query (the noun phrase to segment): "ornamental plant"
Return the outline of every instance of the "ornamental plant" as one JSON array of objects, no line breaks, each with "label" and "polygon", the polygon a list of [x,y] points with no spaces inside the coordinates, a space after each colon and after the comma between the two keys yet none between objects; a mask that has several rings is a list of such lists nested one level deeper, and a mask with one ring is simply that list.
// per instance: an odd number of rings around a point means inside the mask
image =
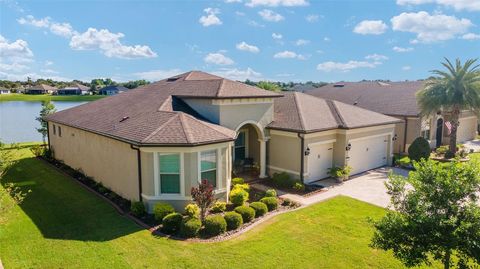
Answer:
[{"label": "ornamental plant", "polygon": [[193,199],[200,209],[200,218],[202,222],[204,222],[206,214],[208,210],[212,205],[215,201],[214,192],[214,188],[212,184],[211,184],[206,180],[202,180],[198,187],[192,187],[191,192],[192,199]]}]

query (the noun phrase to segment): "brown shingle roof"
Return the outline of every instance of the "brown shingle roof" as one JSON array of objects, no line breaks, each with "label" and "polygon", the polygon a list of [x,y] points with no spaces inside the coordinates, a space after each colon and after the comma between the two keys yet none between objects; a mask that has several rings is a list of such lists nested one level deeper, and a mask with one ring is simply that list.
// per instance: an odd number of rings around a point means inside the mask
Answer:
[{"label": "brown shingle roof", "polygon": [[57,88],[50,86],[46,84],[38,84],[40,85],[36,85],[32,87],[28,88],[28,90],[32,89],[33,90],[39,90],[52,91],[56,91],[57,89]]},{"label": "brown shingle roof", "polygon": [[343,129],[348,129],[371,126],[381,125],[401,122],[401,120],[354,106],[345,104],[337,101],[326,100],[297,92],[292,92],[274,100],[274,120],[267,128],[307,133],[340,128]]},{"label": "brown shingle roof", "polygon": [[[344,82],[329,84],[322,87],[306,91],[305,93],[322,98],[336,100],[344,103],[358,106],[369,110],[388,115],[397,116],[418,116],[420,112],[417,103],[415,93],[423,87],[424,82],[420,81],[410,81],[408,82],[389,82],[385,83],[379,82]],[[342,85],[344,87],[337,87]]]}]

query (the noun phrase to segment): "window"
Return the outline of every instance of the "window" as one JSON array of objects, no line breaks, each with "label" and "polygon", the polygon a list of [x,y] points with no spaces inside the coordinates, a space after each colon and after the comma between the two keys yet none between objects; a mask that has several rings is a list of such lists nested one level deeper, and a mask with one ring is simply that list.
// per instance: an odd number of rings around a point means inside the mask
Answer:
[{"label": "window", "polygon": [[53,124],[53,134],[56,135],[56,126],[57,125]]},{"label": "window", "polygon": [[422,119],[421,132],[421,137],[426,138],[424,139],[430,140],[430,119],[424,119],[423,121]]},{"label": "window", "polygon": [[181,167],[180,158],[180,154],[162,154],[159,156],[159,160],[160,188],[160,193],[165,194],[180,194],[180,165]]},{"label": "window", "polygon": [[209,151],[201,152],[200,156],[200,179],[203,180],[207,180],[212,186],[216,187],[217,177],[217,154],[216,150],[213,150]]},{"label": "window", "polygon": [[61,128],[62,127],[58,126],[58,132],[60,138],[62,135]]},{"label": "window", "polygon": [[234,159],[237,160],[244,160],[246,157],[246,133],[243,129],[243,131],[240,131],[234,144]]}]

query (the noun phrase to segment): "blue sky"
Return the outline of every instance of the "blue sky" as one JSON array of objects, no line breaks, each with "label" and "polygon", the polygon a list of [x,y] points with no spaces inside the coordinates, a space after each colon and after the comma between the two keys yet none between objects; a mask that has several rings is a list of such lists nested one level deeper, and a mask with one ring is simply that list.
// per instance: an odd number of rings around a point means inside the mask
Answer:
[{"label": "blue sky", "polygon": [[294,81],[354,81],[365,79],[413,80],[429,76],[429,70],[439,68],[443,57],[464,59],[480,57],[480,0],[313,1],[309,0],[241,0],[207,1],[23,1],[0,0],[0,79],[16,79],[25,80],[28,75],[33,78],[76,79],[87,80],[100,77],[123,81],[134,79],[158,80],[178,73],[196,69],[235,79]]}]

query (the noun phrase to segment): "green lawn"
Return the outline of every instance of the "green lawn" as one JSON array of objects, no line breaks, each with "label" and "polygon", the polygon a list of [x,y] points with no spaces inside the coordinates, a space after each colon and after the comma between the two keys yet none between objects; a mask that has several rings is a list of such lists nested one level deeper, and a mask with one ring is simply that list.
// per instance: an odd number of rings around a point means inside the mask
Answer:
[{"label": "green lawn", "polygon": [[148,231],[143,230],[131,221],[121,216],[107,203],[81,188],[77,184],[39,160],[33,158],[28,149],[20,149],[22,155],[20,161],[8,174],[6,180],[32,190],[24,202],[8,214],[8,221],[4,226],[0,226],[0,257],[7,268],[245,268],[404,268],[390,253],[371,249],[368,245],[373,231],[367,221],[367,216],[377,219],[385,214],[385,210],[347,197],[340,197],[293,212],[280,215],[236,238],[222,243],[192,243],[153,237]]},{"label": "green lawn", "polygon": [[49,95],[39,95],[19,94],[7,94],[3,95],[0,95],[0,102],[5,101],[43,101],[47,100],[56,101],[91,101],[99,99],[105,97],[105,95],[73,95],[69,96]]}]

